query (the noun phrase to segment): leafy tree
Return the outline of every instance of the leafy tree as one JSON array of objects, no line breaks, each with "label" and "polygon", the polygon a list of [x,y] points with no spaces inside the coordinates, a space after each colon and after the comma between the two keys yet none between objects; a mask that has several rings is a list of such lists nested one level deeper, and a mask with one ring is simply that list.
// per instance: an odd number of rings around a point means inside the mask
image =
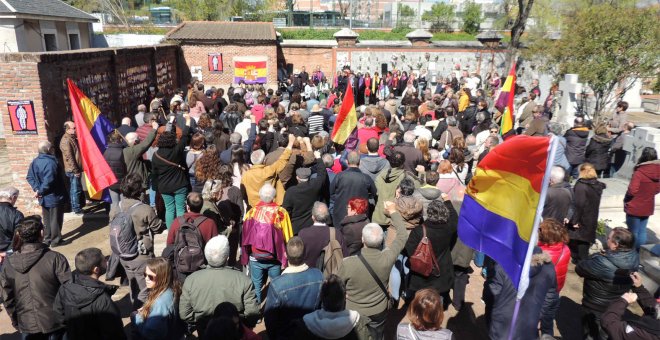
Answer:
[{"label": "leafy tree", "polygon": [[464,3],[462,15],[463,23],[463,31],[470,34],[475,34],[479,31],[480,25],[483,20],[481,9],[481,5],[477,4],[472,1],[468,1]]},{"label": "leafy tree", "polygon": [[442,3],[437,3],[432,6],[430,11],[424,12],[422,16],[422,20],[432,22],[432,28],[439,30],[449,30],[454,19],[455,13],[454,6],[450,4]]},{"label": "leafy tree", "polygon": [[620,99],[628,88],[621,88],[631,79],[654,74],[660,66],[660,51],[657,47],[657,40],[660,35],[660,25],[657,25],[657,9],[649,8],[644,9],[633,6],[616,7],[607,1],[601,4],[579,8],[564,18],[560,39],[556,41],[540,41],[532,46],[532,50],[538,56],[542,56],[558,66],[558,71],[561,75],[571,73],[579,74],[580,79],[593,90],[596,102],[593,120],[597,121],[601,112],[616,100]]},{"label": "leafy tree", "polygon": [[411,7],[408,5],[399,3],[398,10],[399,16],[406,18],[413,17],[415,16],[415,12],[412,7]]}]

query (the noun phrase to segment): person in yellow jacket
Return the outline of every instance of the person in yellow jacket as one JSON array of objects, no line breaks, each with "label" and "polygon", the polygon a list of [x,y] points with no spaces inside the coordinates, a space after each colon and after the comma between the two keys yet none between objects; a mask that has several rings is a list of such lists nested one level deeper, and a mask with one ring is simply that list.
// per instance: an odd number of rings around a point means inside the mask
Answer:
[{"label": "person in yellow jacket", "polygon": [[288,135],[289,140],[286,148],[278,160],[274,163],[268,166],[264,165],[265,154],[263,150],[259,150],[253,151],[250,158],[253,166],[242,175],[241,182],[241,189],[243,193],[243,197],[247,201],[248,207],[254,207],[259,201],[259,191],[265,183],[269,183],[278,189],[275,201],[278,205],[282,204],[284,196],[284,189],[282,185],[276,185],[279,173],[284,169],[287,164],[292,153],[292,147],[296,137],[292,134]]},{"label": "person in yellow jacket", "polygon": [[459,95],[458,113],[465,111],[469,105],[470,99],[470,94],[469,96],[470,91],[468,88],[464,88],[460,90]]}]

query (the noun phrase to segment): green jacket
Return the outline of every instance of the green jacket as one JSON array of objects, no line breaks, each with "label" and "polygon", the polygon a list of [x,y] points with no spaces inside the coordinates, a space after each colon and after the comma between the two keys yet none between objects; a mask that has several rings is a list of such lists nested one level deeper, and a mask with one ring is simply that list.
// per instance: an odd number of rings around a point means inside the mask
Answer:
[{"label": "green jacket", "polygon": [[384,202],[389,201],[394,201],[397,188],[402,180],[407,176],[413,179],[415,183],[415,187],[419,187],[421,184],[416,177],[412,176],[412,174],[403,169],[395,168],[389,168],[391,169],[382,170],[377,176],[374,182],[377,189],[378,196],[374,211],[372,218],[372,221],[381,225],[390,225],[390,219],[384,213]]},{"label": "green jacket", "polygon": [[207,268],[197,271],[187,277],[183,286],[179,306],[179,314],[181,319],[188,323],[195,323],[211,317],[217,305],[223,302],[230,302],[236,307],[241,315],[247,318],[255,317],[260,313],[252,281],[240,271],[226,267],[214,268],[207,265]]},{"label": "green jacket", "polygon": [[124,161],[126,165],[127,174],[136,173],[140,175],[143,180],[143,187],[147,188],[149,180],[150,170],[150,165],[148,165],[148,161],[144,160],[142,156],[149,148],[155,139],[156,135],[156,130],[152,130],[147,136],[146,139],[137,144],[123,149]]},{"label": "green jacket", "polygon": [[[373,316],[386,310],[389,300],[382,290],[369,273],[360,259],[356,256],[345,257],[341,267],[337,275],[344,281],[346,288],[346,309],[354,310],[365,316]],[[394,233],[397,235],[391,245],[385,247],[382,251],[378,249],[364,247],[361,251],[362,255],[384,285],[388,288],[390,273],[392,268],[398,256],[404,247],[408,237],[402,217],[397,211],[392,216],[392,221],[393,227],[388,228],[388,233]]]}]

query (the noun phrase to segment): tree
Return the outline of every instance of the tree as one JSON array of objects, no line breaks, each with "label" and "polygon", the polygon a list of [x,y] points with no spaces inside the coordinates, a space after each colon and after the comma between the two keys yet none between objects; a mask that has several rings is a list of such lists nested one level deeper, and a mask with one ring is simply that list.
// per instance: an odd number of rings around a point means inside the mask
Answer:
[{"label": "tree", "polygon": [[518,13],[516,19],[511,28],[511,39],[510,46],[515,49],[518,49],[520,46],[520,40],[525,29],[527,21],[531,12],[534,2],[534,0],[518,0]]},{"label": "tree", "polygon": [[454,6],[450,4],[442,3],[435,3],[432,7],[430,11],[425,11],[422,16],[422,20],[432,22],[432,28],[436,30],[444,30],[446,31],[450,29],[454,19],[455,15]]},{"label": "tree", "polygon": [[462,16],[463,22],[463,31],[470,34],[475,34],[479,31],[481,22],[483,21],[481,10],[481,5],[477,4],[472,1],[466,1],[463,6]]},{"label": "tree", "polygon": [[409,26],[410,22],[415,16],[415,12],[412,7],[408,5],[399,3],[398,4],[397,27],[401,26],[404,27]]},{"label": "tree", "polygon": [[561,39],[554,41],[547,41],[531,47],[536,54],[546,57],[549,62],[556,64],[560,75],[571,73],[578,74],[582,82],[586,83],[593,92],[596,101],[593,119],[597,122],[601,113],[613,102],[622,98],[633,80],[643,76],[653,75],[660,66],[660,51],[657,47],[657,39],[660,35],[660,25],[657,25],[657,11],[652,8],[641,9],[633,6],[615,7],[609,1],[602,4],[580,8],[565,18],[561,33]]}]

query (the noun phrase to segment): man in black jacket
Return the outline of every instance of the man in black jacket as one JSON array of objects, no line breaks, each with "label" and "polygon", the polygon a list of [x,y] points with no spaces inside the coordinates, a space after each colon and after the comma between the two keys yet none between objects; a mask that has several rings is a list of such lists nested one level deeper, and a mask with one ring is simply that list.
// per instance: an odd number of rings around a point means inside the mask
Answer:
[{"label": "man in black jacket", "polygon": [[318,175],[314,178],[310,178],[312,171],[308,168],[300,168],[295,171],[298,184],[287,189],[284,196],[282,207],[288,211],[290,216],[294,235],[297,235],[304,227],[308,227],[313,224],[312,217],[312,209],[316,201],[322,199],[322,192],[327,180],[327,171],[318,151],[315,152],[316,162],[315,173]]},{"label": "man in black jacket", "polygon": [[11,250],[12,242],[16,228],[24,217],[23,213],[14,207],[14,206],[19,194],[19,190],[11,186],[0,189],[0,269],[2,268],[2,264],[7,254],[7,252]]},{"label": "man in black jacket", "polygon": [[584,117],[576,117],[574,121],[574,127],[566,132],[564,136],[566,139],[566,148],[565,153],[568,161],[571,167],[570,175],[576,179],[578,176],[578,166],[584,162],[587,143],[589,135],[589,129],[584,124]]},{"label": "man in black jacket", "polygon": [[106,272],[107,263],[100,249],[96,248],[88,248],[79,252],[75,258],[76,271],[73,272],[72,280],[61,286],[56,296],[53,308],[65,326],[68,340],[89,339],[126,339],[119,309],[110,297],[115,293],[118,287],[106,285],[97,279]]},{"label": "man in black jacket", "polygon": [[71,280],[71,274],[68,262],[65,256],[57,252],[50,250],[47,244],[43,243],[43,225],[40,217],[35,215],[23,219],[17,229],[18,243],[12,255],[7,257],[0,274],[0,285],[5,308],[12,321],[12,325],[21,333],[24,339],[62,339],[65,330],[58,317],[52,308],[55,296],[61,285]]},{"label": "man in black jacket", "polygon": [[357,152],[353,151],[348,154],[347,159],[348,168],[338,174],[330,185],[331,207],[333,225],[339,225],[347,213],[347,209],[348,201],[353,198],[359,197],[367,199],[371,198],[375,199],[377,192],[374,182],[371,178],[360,171],[359,167],[360,161],[360,157]]}]

